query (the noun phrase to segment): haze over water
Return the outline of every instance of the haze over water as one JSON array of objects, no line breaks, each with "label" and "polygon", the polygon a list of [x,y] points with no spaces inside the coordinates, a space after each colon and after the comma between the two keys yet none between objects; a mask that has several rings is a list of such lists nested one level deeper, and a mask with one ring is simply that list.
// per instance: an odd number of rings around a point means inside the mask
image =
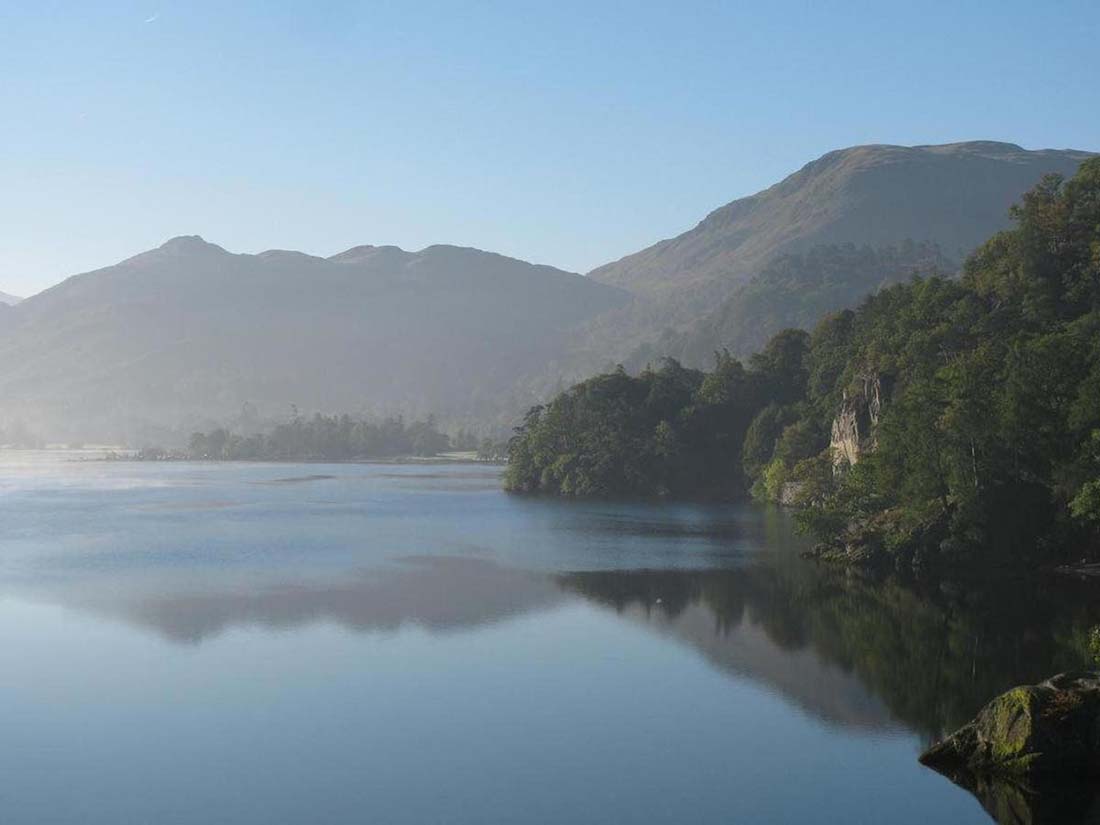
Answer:
[{"label": "haze over water", "polygon": [[990,821],[973,797],[915,762],[923,743],[970,716],[995,691],[1074,663],[1077,636],[1097,617],[1084,599],[1048,600],[1035,588],[989,597],[977,619],[941,588],[927,593],[835,575],[797,558],[803,545],[782,513],[753,506],[583,503],[509,497],[499,491],[498,468],[476,465],[319,465],[78,462],[9,455],[0,469],[0,500],[5,524],[0,555],[0,773],[5,778],[0,803],[5,822],[185,822],[590,823],[759,822],[978,823]]}]

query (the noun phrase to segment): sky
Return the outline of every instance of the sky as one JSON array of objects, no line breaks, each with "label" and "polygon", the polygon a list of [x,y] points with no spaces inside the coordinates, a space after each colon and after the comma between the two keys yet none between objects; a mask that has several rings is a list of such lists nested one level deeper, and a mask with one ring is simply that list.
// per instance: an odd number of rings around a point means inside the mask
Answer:
[{"label": "sky", "polygon": [[831,149],[866,143],[920,144],[995,138],[1031,148],[1100,149],[1100,3],[1095,2],[736,2],[267,2],[0,2],[0,290],[28,296],[78,272],[106,266],[182,234],[198,234],[237,253],[283,247],[326,256],[358,244],[395,244],[411,250],[439,242],[473,246],[581,273],[688,229],[717,206],[766,187]]}]

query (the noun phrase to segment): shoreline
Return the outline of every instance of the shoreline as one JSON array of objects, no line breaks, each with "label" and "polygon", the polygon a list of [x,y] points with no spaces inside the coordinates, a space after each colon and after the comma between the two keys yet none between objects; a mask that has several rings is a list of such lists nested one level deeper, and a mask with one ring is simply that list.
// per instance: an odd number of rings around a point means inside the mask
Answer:
[{"label": "shoreline", "polygon": [[220,464],[336,464],[358,465],[372,464],[395,465],[438,464],[468,464],[506,466],[506,461],[442,455],[435,456],[416,456],[344,458],[340,459],[314,457],[310,458],[298,458],[294,457],[263,459],[221,459],[177,457],[142,458],[135,456],[105,456],[94,458],[72,458],[72,462],[103,463],[127,463],[148,464],[171,463]]}]

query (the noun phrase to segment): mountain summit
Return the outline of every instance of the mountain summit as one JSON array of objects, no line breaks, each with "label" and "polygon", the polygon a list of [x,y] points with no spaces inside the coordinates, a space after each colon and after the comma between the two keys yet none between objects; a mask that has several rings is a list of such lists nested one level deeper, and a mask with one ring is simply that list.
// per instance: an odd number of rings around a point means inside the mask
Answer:
[{"label": "mountain summit", "polygon": [[591,271],[591,278],[642,294],[663,297],[692,288],[699,299],[727,291],[758,273],[768,261],[783,253],[803,252],[817,245],[850,243],[877,247],[909,240],[938,244],[944,254],[958,260],[997,230],[1007,227],[1009,207],[1046,172],[1071,176],[1090,152],[1070,150],[1026,150],[1014,144],[989,140],[928,146],[865,145],[829,152],[766,190],[732,202],[711,212],[694,229]]},{"label": "mountain summit", "polygon": [[991,235],[1010,226],[1009,208],[1048,172],[1070,177],[1091,152],[1072,150],[1027,150],[1008,142],[976,141],[922,146],[864,145],[829,152],[766,190],[719,207],[686,232],[591,271],[590,278],[632,291],[633,303],[599,318],[578,337],[567,373],[576,378],[619,361],[634,369],[663,356],[674,356],[693,366],[708,366],[716,349],[726,348],[743,358],[784,327],[812,327],[824,314],[854,304],[881,286],[908,278],[913,272],[955,272],[967,254]]}]

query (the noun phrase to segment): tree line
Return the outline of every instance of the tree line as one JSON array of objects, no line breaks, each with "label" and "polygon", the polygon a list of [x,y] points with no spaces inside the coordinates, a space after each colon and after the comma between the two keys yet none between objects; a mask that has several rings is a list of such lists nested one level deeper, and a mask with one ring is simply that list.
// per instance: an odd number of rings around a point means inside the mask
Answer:
[{"label": "tree line", "polygon": [[[222,427],[205,432],[196,432],[190,437],[185,457],[200,460],[359,460],[414,456],[430,457],[452,449],[473,449],[472,435],[463,431],[452,437],[440,431],[434,418],[407,421],[399,415],[376,421],[354,418],[348,415],[330,416],[317,414],[310,418],[298,415],[264,433],[241,435]],[[483,439],[476,446],[478,459],[493,460],[500,457],[502,449],[489,439]]]},{"label": "tree line", "polygon": [[[744,364],[721,351],[711,372],[688,369],[669,359],[634,376],[621,370],[590,378],[528,413],[509,444],[508,490],[572,495],[756,496],[796,503],[802,525],[836,547],[866,546],[890,555],[971,557],[992,552],[1000,559],[1049,558],[1070,547],[1077,556],[1100,546],[1100,159],[1093,158],[1068,180],[1048,175],[1012,209],[1013,227],[994,236],[969,257],[958,280],[926,276],[882,289],[856,308],[829,315],[811,332],[783,331]],[[860,433],[859,454],[846,457],[831,446],[834,423],[846,408]]]}]

